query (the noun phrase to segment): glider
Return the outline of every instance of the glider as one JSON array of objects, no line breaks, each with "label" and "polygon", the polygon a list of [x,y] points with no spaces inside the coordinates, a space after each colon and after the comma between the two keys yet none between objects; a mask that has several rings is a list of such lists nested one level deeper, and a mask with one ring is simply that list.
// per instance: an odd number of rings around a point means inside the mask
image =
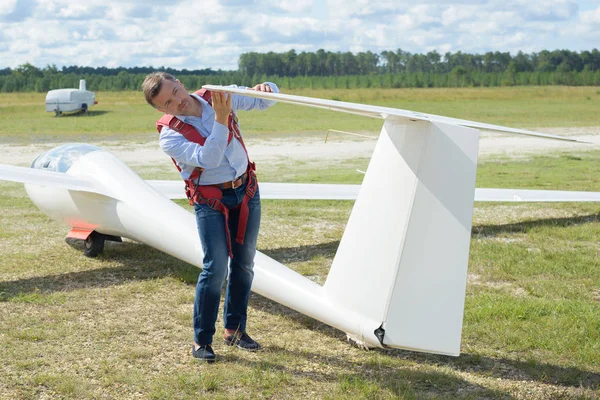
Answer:
[{"label": "glider", "polygon": [[[261,183],[261,198],[356,200],[326,281],[322,286],[306,278],[260,252],[256,254],[253,291],[347,333],[349,338],[367,347],[388,347],[456,356],[460,354],[460,347],[473,207],[475,201],[600,201],[600,193],[495,189],[474,189],[480,129],[534,136],[547,139],[577,141],[564,137],[390,108],[206,85],[209,90],[229,91],[245,95],[380,118],[385,121],[362,185],[322,185]],[[92,245],[99,240],[126,237],[148,245],[201,268],[202,253],[194,215],[172,202],[170,198],[182,198],[183,182],[144,181],[112,154],[92,145],[67,143],[37,157],[30,168],[0,165],[0,179],[25,183],[27,194],[41,211],[73,228],[68,236],[84,239]]]}]

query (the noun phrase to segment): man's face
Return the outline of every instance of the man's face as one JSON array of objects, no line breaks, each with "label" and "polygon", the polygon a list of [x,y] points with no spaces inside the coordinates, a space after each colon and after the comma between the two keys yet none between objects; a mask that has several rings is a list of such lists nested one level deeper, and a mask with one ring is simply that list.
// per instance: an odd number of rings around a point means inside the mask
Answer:
[{"label": "man's face", "polygon": [[175,82],[168,80],[163,80],[159,93],[153,98],[153,104],[162,112],[173,115],[192,115],[192,104],[193,98],[188,93],[179,81]]}]

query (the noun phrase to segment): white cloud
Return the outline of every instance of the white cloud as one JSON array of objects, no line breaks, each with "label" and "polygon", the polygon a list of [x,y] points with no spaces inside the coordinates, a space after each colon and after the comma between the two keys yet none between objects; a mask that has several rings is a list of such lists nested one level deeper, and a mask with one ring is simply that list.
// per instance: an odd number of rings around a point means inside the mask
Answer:
[{"label": "white cloud", "polygon": [[[578,21],[573,25],[565,28],[563,34],[568,35],[577,35],[581,38],[596,43],[600,43],[600,7],[597,8],[580,12]],[[594,47],[598,49],[598,46]]]},{"label": "white cloud", "polygon": [[313,0],[268,0],[266,6],[267,7],[273,7],[281,9],[282,11],[294,13],[297,12],[308,12],[313,5]]},{"label": "white cloud", "polygon": [[585,24],[596,25],[600,25],[600,7],[598,7],[598,8],[594,10],[581,12],[580,15],[581,22]]},{"label": "white cloud", "polygon": [[529,19],[548,20],[566,20],[576,15],[578,6],[576,1],[570,0],[540,0],[536,1],[522,0],[518,0],[514,2],[514,9],[520,12]]},{"label": "white cloud", "polygon": [[401,49],[414,53],[459,51],[477,53],[492,51],[528,52],[559,48],[575,50],[590,50],[598,45],[600,38],[600,9],[595,0],[540,0],[536,2],[528,0],[489,0],[483,3],[478,0],[444,1],[438,0],[424,0],[417,2],[406,0],[327,0],[176,0],[167,5],[159,0],[0,0],[0,68],[30,62],[35,65],[146,66],[150,65],[194,69],[198,68],[235,69],[240,53],[252,51],[260,52],[315,51],[322,48],[328,51],[369,51],[376,52]]},{"label": "white cloud", "polygon": [[116,34],[120,41],[124,42],[139,41],[144,41],[147,37],[147,33],[144,27],[140,26],[127,24],[122,24],[124,25],[116,26],[114,30]]},{"label": "white cloud", "polygon": [[73,20],[77,20],[103,18],[107,7],[105,3],[99,0],[90,0],[86,1],[76,0],[69,1],[47,0],[38,0],[34,15],[35,19],[53,19],[62,20],[66,19]]},{"label": "white cloud", "polygon": [[17,1],[15,0],[2,0],[0,3],[0,16],[2,15],[6,15],[10,14],[14,12]]},{"label": "white cloud", "polygon": [[442,23],[445,27],[451,25],[476,18],[477,7],[473,6],[451,5],[442,12]]}]

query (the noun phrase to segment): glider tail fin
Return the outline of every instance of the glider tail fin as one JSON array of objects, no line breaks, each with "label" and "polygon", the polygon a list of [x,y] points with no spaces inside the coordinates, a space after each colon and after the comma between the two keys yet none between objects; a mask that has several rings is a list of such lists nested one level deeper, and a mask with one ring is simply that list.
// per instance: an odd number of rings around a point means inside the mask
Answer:
[{"label": "glider tail fin", "polygon": [[348,304],[354,304],[352,311],[368,320],[381,321],[381,327],[375,333],[381,345],[451,355],[459,355],[474,197],[479,134],[478,130],[436,122],[417,121],[407,125],[398,125],[394,121],[386,120],[324,287],[329,300],[341,307]]}]

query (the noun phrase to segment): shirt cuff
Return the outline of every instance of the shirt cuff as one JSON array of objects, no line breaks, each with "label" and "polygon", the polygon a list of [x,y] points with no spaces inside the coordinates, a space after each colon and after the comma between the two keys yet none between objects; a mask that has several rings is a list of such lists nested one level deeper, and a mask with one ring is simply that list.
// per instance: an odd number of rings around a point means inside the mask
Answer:
[{"label": "shirt cuff", "polygon": [[228,137],[228,127],[220,123],[215,120],[213,126],[211,133],[211,136],[215,136],[214,137],[219,139]]}]

